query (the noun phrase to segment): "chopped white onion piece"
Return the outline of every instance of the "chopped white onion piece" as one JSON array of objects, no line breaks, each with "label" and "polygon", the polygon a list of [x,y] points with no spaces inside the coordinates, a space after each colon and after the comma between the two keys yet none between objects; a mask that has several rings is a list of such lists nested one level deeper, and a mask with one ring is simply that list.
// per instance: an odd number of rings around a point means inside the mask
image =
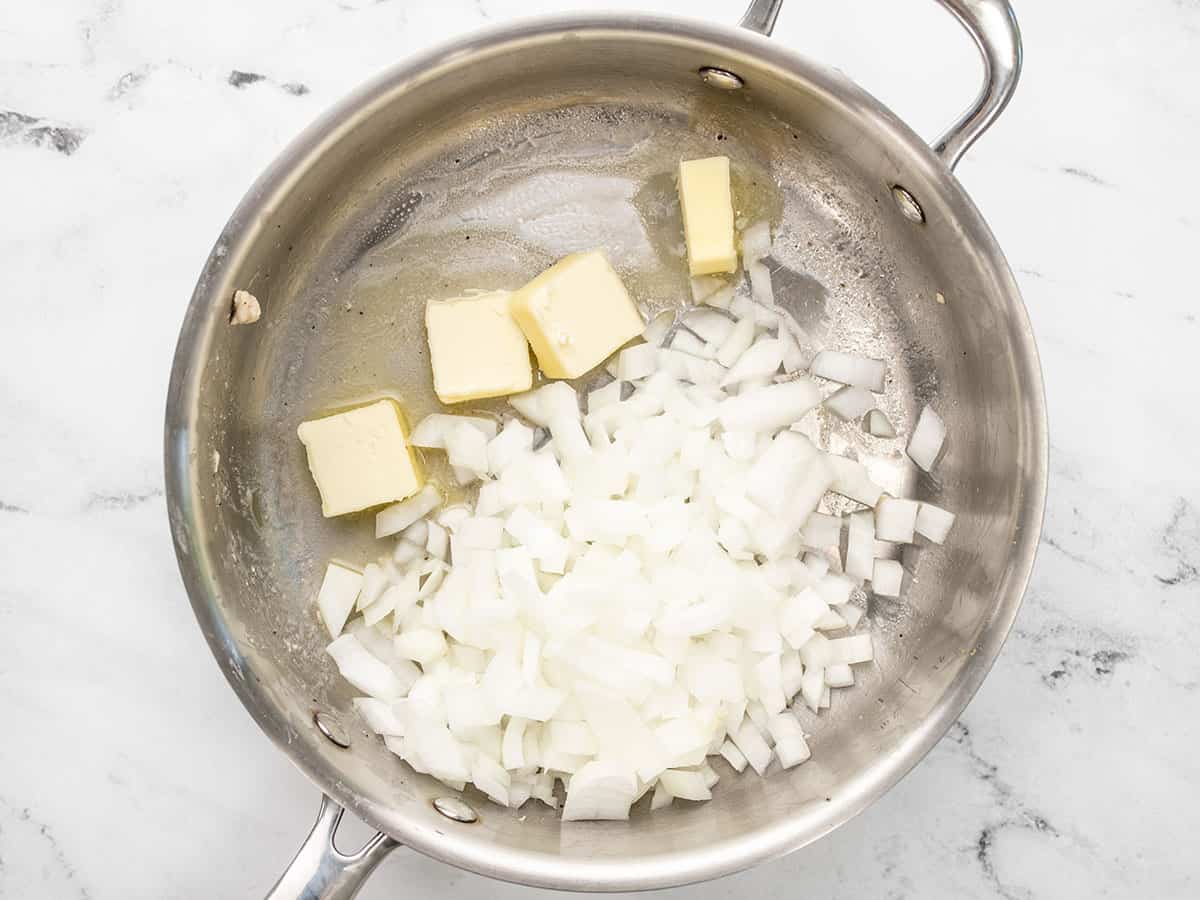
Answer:
[{"label": "chopped white onion piece", "polygon": [[872,589],[875,594],[885,597],[899,597],[901,590],[904,574],[903,567],[899,561],[888,559],[876,559],[873,564]]},{"label": "chopped white onion piece", "polygon": [[562,817],[564,821],[587,820],[628,820],[629,810],[637,794],[637,777],[633,772],[615,763],[596,760],[587,763],[574,772],[571,778]]},{"label": "chopped white onion piece", "polygon": [[425,546],[428,553],[432,556],[444,561],[447,556],[449,547],[449,535],[445,528],[439,523],[431,521],[427,523],[428,529],[428,534]]},{"label": "chopped white onion piece", "polygon": [[802,522],[813,512],[821,498],[832,482],[832,474],[822,455],[805,436],[791,431],[783,431],[778,434],[750,469],[746,479],[747,496],[760,506],[777,514],[787,507],[790,516]]},{"label": "chopped white onion piece", "polygon": [[707,305],[720,309],[729,309],[735,296],[735,289],[731,285],[717,290],[705,298],[703,302]]},{"label": "chopped white onion piece", "polygon": [[774,741],[774,752],[784,769],[792,768],[810,758],[811,752],[805,740],[801,726],[794,716],[789,713],[783,713],[770,717],[768,728]]},{"label": "chopped white onion piece", "polygon": [[698,304],[703,302],[709,297],[726,286],[726,280],[717,276],[708,275],[690,278],[690,286],[693,302]]},{"label": "chopped white onion piece", "polygon": [[886,364],[881,360],[871,359],[837,351],[821,350],[815,357],[810,367],[811,374],[844,384],[860,387],[878,393],[884,390],[886,371]]},{"label": "chopped white onion piece", "polygon": [[445,444],[448,460],[455,469],[464,469],[476,476],[482,476],[488,473],[487,438],[478,429],[468,424],[458,424],[449,429],[445,437]]},{"label": "chopped white onion piece", "polygon": [[373,731],[381,735],[402,737],[404,732],[403,724],[395,713],[393,704],[370,697],[360,697],[353,700],[353,705]]},{"label": "chopped white onion piece", "polygon": [[838,517],[816,512],[812,512],[806,519],[801,534],[805,545],[814,548],[821,549],[839,544],[842,524],[842,520]]},{"label": "chopped white onion piece", "polygon": [[768,309],[774,306],[774,295],[770,271],[763,262],[753,262],[745,267],[751,281],[752,299],[764,309],[756,313],[756,322],[773,325],[777,322],[778,316],[772,312],[764,316]]},{"label": "chopped white onion piece", "polygon": [[650,807],[651,811],[660,809],[670,805],[673,799],[672,795],[663,785],[660,781],[654,788],[653,794],[651,800]]},{"label": "chopped white onion piece", "polygon": [[882,487],[872,481],[862,463],[828,453],[826,460],[833,470],[834,476],[831,488],[835,492],[868,506],[873,506],[878,503],[882,493]]},{"label": "chopped white onion piece", "polygon": [[845,386],[824,401],[824,407],[845,421],[856,421],[875,407],[875,400],[871,393],[864,388],[853,386]]},{"label": "chopped white onion piece", "polygon": [[759,339],[738,358],[721,381],[721,386],[725,387],[752,379],[772,376],[778,371],[783,359],[783,343],[775,339]]},{"label": "chopped white onion piece", "polygon": [[711,792],[705,781],[704,775],[697,771],[678,769],[668,769],[659,776],[661,784],[676,798],[694,801],[702,801],[711,799]]},{"label": "chopped white onion piece", "polygon": [[875,517],[876,539],[890,542],[909,543],[913,542],[919,505],[917,501],[893,498],[885,495],[880,498],[875,508]]},{"label": "chopped white onion piece", "polygon": [[730,734],[731,740],[757,774],[763,775],[770,763],[772,752],[755,724],[747,718],[736,731]]},{"label": "chopped white onion piece", "polygon": [[824,679],[827,686],[832,687],[848,687],[854,685],[854,678],[852,669],[850,665],[846,663],[838,663],[827,667],[824,671]]},{"label": "chopped white onion piece", "polygon": [[694,356],[705,358],[711,358],[713,354],[709,350],[706,342],[685,327],[677,328],[668,345],[673,349]]},{"label": "chopped white onion piece", "polygon": [[553,381],[531,391],[508,398],[510,404],[520,413],[535,424],[545,427],[549,425],[551,420],[561,415],[579,415],[578,397],[574,389],[564,381]]},{"label": "chopped white onion piece", "polygon": [[401,533],[400,538],[421,547],[425,547],[428,537],[428,528],[429,524],[426,520],[421,519],[411,525]]},{"label": "chopped white onion piece", "polygon": [[818,405],[821,399],[819,391],[811,381],[803,378],[775,384],[727,399],[720,404],[719,419],[724,428],[731,430],[764,432],[773,431],[793,424]]},{"label": "chopped white onion piece", "polygon": [[532,451],[534,436],[533,430],[523,423],[515,419],[509,419],[496,437],[489,441],[487,446],[488,468],[490,472],[497,475],[501,474],[512,464],[515,459]]},{"label": "chopped white onion piece", "polygon": [[427,416],[419,422],[412,432],[408,442],[414,446],[431,449],[446,449],[445,441],[451,430],[459,425],[466,424],[477,429],[487,441],[497,436],[498,426],[494,420],[478,417],[435,413]]},{"label": "chopped white onion piece", "polygon": [[875,534],[873,513],[869,510],[850,514],[848,526],[848,538],[844,569],[847,574],[853,577],[867,579],[873,575]]},{"label": "chopped white onion piece", "polygon": [[755,324],[753,318],[747,317],[736,321],[728,334],[719,346],[716,356],[716,361],[723,366],[728,367],[733,365],[753,344],[755,335]]},{"label": "chopped white onion piece", "polygon": [[715,345],[719,347],[732,331],[735,326],[734,320],[728,316],[715,310],[701,308],[690,311],[684,319],[684,325],[709,345]]},{"label": "chopped white onion piece", "polygon": [[655,347],[661,346],[663,341],[674,324],[674,314],[668,311],[664,311],[655,316],[646,327],[642,334],[643,340],[649,345]]},{"label": "chopped white onion piece", "polygon": [[873,657],[872,640],[870,634],[857,634],[851,636],[833,639],[829,641],[829,651],[830,665],[843,664],[854,664],[871,661]]},{"label": "chopped white onion piece", "polygon": [[375,536],[380,538],[399,533],[434,510],[442,501],[441,494],[433,484],[426,484],[418,493],[405,500],[382,509],[376,514]]},{"label": "chopped white onion piece", "polygon": [[722,743],[720,747],[719,753],[737,773],[744,771],[748,763],[747,758],[730,739],[726,738]]},{"label": "chopped white onion piece", "polygon": [[[651,343],[644,343],[621,350],[617,357],[617,364],[618,378],[622,381],[632,381],[647,377],[658,370],[658,347]],[[592,406],[589,394],[589,412],[593,411]],[[619,389],[617,398],[619,401]]]},{"label": "chopped white onion piece", "polygon": [[357,688],[375,699],[393,701],[401,699],[406,691],[403,683],[392,669],[366,649],[354,634],[343,634],[326,647],[327,653],[332,657],[343,677]]},{"label": "chopped white onion piece", "polygon": [[760,221],[749,225],[741,234],[741,254],[744,267],[769,255],[771,251],[771,238],[769,224],[765,221]]},{"label": "chopped white onion piece", "polygon": [[380,565],[373,563],[368,563],[364,568],[362,573],[361,587],[355,607],[357,611],[362,611],[376,602],[388,584],[388,576]]},{"label": "chopped white onion piece", "polygon": [[788,374],[793,374],[806,368],[807,362],[805,355],[796,337],[789,328],[780,327],[778,331],[778,339],[781,343],[783,350],[782,364],[784,372]]},{"label": "chopped white onion piece", "polygon": [[914,531],[934,543],[943,544],[955,520],[955,515],[935,505],[922,502],[919,507]]},{"label": "chopped white onion piece", "polygon": [[577,416],[566,415],[557,417],[551,421],[549,426],[556,454],[563,463],[577,464],[591,456],[592,450],[591,445]]},{"label": "chopped white onion piece", "polygon": [[945,425],[936,412],[929,406],[925,406],[921,412],[909,440],[907,451],[910,458],[922,469],[927,472],[931,471],[941,451],[946,435]]},{"label": "chopped white onion piece", "polygon": [[317,604],[320,615],[332,639],[340,635],[351,612],[354,608],[363,584],[363,574],[332,561],[327,567],[317,598]]},{"label": "chopped white onion piece", "polygon": [[801,679],[800,692],[805,704],[815,713],[819,710],[823,693],[826,688],[824,681],[823,668],[815,665],[806,665]]},{"label": "chopped white onion piece", "polygon": [[856,606],[850,603],[838,605],[837,610],[842,617],[846,622],[848,627],[852,629],[856,627],[863,617],[863,610]]},{"label": "chopped white onion piece", "polygon": [[396,650],[402,658],[409,659],[420,664],[425,665],[442,656],[446,651],[447,647],[444,636],[440,630],[424,628],[419,628],[401,633],[394,638]]},{"label": "chopped white onion piece", "polygon": [[[622,382],[618,380],[614,380],[603,386],[589,392],[586,398],[587,410],[589,414],[621,402]],[[639,345],[645,348],[649,344]],[[618,368],[620,364],[620,354],[618,360]],[[629,351],[621,351],[624,353]]]},{"label": "chopped white onion piece", "polygon": [[872,436],[880,438],[891,439],[897,436],[896,430],[886,415],[878,409],[872,409],[866,414],[865,428]]}]

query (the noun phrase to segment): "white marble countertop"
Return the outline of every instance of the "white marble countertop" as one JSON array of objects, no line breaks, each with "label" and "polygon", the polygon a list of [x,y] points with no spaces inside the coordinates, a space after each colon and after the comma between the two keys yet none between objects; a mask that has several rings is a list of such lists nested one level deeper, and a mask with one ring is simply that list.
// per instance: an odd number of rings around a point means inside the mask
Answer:
[{"label": "white marble countertop", "polygon": [[[0,647],[0,897],[106,899],[261,896],[290,857],[316,811],[317,793],[260,734],[218,674],[184,595],[166,530],[160,454],[163,400],[176,333],[197,272],[224,220],[254,176],[305,123],[360,80],[430,42],[543,8],[601,8],[602,2],[285,0],[69,0],[9,7],[0,23]],[[963,718],[923,764],[878,804],[828,838],[783,860],[675,896],[946,898],[1194,897],[1200,894],[1200,689],[1200,467],[1196,467],[1198,296],[1193,264],[1200,241],[1200,190],[1194,169],[1200,140],[1200,5],[1182,0],[1078,2],[1019,2],[1028,62],[1016,101],[958,169],[1017,271],[1042,351],[1052,426],[1050,507],[1034,581],[1004,654]],[[976,63],[969,42],[931,1],[791,3],[775,38],[843,69],[932,138],[975,91]],[[490,882],[399,850],[376,872],[363,897],[506,897],[536,893]],[[636,6],[732,21],[738,0],[644,0]]]}]

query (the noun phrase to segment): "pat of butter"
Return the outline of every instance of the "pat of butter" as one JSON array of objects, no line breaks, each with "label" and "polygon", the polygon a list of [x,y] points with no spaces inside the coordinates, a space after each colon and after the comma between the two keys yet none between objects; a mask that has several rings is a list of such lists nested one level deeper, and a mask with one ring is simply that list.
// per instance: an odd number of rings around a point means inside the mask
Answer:
[{"label": "pat of butter", "polygon": [[691,276],[736,271],[737,255],[734,237],[734,217],[731,192],[729,158],[721,156],[680,162],[678,186]]},{"label": "pat of butter", "polygon": [[426,326],[436,393],[441,401],[448,404],[527,391],[532,387],[532,369],[526,340],[509,311],[510,292],[497,291],[481,295],[428,302],[426,308]]},{"label": "pat of butter", "polygon": [[382,400],[375,403],[300,424],[297,433],[307,452],[308,464],[321,497],[323,516],[333,517],[408,498],[419,490],[423,482],[396,405],[392,400]]},{"label": "pat of butter", "polygon": [[511,302],[512,314],[532,346],[542,371],[551,378],[576,378],[595,368],[623,344],[643,331],[645,324],[619,277],[600,251],[568,255],[513,294]]}]

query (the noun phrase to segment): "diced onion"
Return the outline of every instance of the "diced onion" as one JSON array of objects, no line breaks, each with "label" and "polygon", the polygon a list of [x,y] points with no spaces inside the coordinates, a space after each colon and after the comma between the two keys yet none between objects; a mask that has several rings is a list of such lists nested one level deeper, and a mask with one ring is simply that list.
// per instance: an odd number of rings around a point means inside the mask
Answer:
[{"label": "diced onion", "polygon": [[871,579],[873,592],[880,596],[887,597],[896,597],[900,595],[903,579],[903,567],[897,560],[883,559],[875,559],[873,565],[873,573]]},{"label": "diced onion", "polygon": [[418,493],[408,499],[384,508],[376,515],[375,536],[380,538],[399,533],[427,515],[442,502],[441,494],[433,484],[426,484]]},{"label": "diced onion", "polygon": [[844,569],[847,574],[854,577],[866,579],[873,575],[875,533],[872,511],[852,513],[849,518],[848,539]]},{"label": "diced onion", "polygon": [[363,575],[345,566],[332,562],[327,565],[324,578],[317,596],[317,605],[322,619],[332,639],[340,635],[351,612],[354,608],[363,584]]},{"label": "diced onion", "polygon": [[410,443],[414,446],[433,449],[445,449],[446,445],[445,441],[451,429],[461,424],[466,424],[477,429],[487,441],[494,438],[498,430],[498,425],[494,420],[476,417],[442,414],[435,413],[425,417],[414,429],[410,437]]},{"label": "diced onion", "polygon": [[[870,472],[895,477],[889,459],[829,453],[823,440],[845,449],[847,432],[810,413],[819,405],[881,437],[894,432],[874,403],[886,380],[885,362],[824,350],[811,360],[810,374],[846,385],[830,395],[804,373],[814,342],[775,300],[768,267],[771,235],[765,221],[744,229],[741,250],[749,287],[717,276],[692,279],[693,299],[706,305],[654,317],[639,342],[621,349],[605,366],[614,380],[594,382],[583,396],[568,382],[552,381],[509,399],[514,414],[502,419],[436,413],[420,420],[412,444],[444,454],[468,498],[447,508],[433,483],[375,515],[378,536],[400,535],[363,572],[330,562],[315,603],[333,641],[327,649],[342,676],[361,693],[353,705],[390,752],[457,791],[469,783],[497,804],[516,808],[534,799],[555,809],[565,787],[564,819],[628,819],[632,805],[648,794],[652,810],[679,800],[702,802],[721,789],[708,757],[720,754],[736,772],[801,765],[811,754],[791,705],[820,714],[874,654],[859,592],[898,597],[905,577],[899,560],[876,558],[878,542],[945,541],[954,516],[936,506],[885,494]],[[927,469],[941,452],[945,426],[926,407],[908,444],[910,457]],[[872,508],[844,516],[828,514],[844,505],[830,491]],[[846,526],[844,566],[837,563]]]},{"label": "diced onion", "polygon": [[880,360],[870,359],[835,351],[822,350],[816,355],[810,368],[811,374],[844,384],[860,387],[878,393],[883,391],[886,374],[886,364]]},{"label": "diced onion", "polygon": [[927,406],[922,409],[908,443],[907,452],[910,458],[922,469],[927,472],[931,471],[940,454],[946,435],[945,424],[931,407]]},{"label": "diced onion", "polygon": [[741,234],[741,254],[744,266],[757,261],[769,255],[771,251],[771,238],[769,224],[765,221],[760,221],[749,225]]},{"label": "diced onion", "polygon": [[860,387],[848,386],[842,388],[824,401],[824,406],[840,418],[846,421],[852,421],[860,419],[869,411],[874,409],[875,401],[870,392]]},{"label": "diced onion", "polygon": [[919,507],[915,524],[915,531],[933,543],[940,544],[944,542],[955,520],[955,515],[935,505],[922,502]]},{"label": "diced onion", "polygon": [[882,496],[876,505],[875,514],[876,539],[884,541],[907,543],[913,542],[919,506],[918,501]]},{"label": "diced onion", "polygon": [[877,409],[872,409],[867,414],[865,422],[865,428],[872,436],[880,438],[891,439],[897,436],[895,429],[888,417],[881,411]]}]

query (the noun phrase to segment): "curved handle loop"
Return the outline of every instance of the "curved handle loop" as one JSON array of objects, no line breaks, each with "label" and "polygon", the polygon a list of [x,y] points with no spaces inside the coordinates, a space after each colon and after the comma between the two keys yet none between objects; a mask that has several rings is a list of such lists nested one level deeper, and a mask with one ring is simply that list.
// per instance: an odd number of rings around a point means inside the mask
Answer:
[{"label": "curved handle loop", "polygon": [[358,893],[366,879],[389,852],[399,845],[397,841],[379,832],[359,850],[351,854],[344,854],[334,846],[334,837],[345,809],[323,794],[316,822],[292,861],[264,900],[351,900]]},{"label": "curved handle loop", "polygon": [[[933,145],[933,149],[950,170],[954,169],[967,149],[990,127],[1007,105],[1016,89],[1022,65],[1022,45],[1020,32],[1010,0],[938,0],[959,22],[971,36],[980,53],[984,68],[984,83],[974,102]],[[770,36],[784,0],[753,0],[739,23],[743,27]]]}]

